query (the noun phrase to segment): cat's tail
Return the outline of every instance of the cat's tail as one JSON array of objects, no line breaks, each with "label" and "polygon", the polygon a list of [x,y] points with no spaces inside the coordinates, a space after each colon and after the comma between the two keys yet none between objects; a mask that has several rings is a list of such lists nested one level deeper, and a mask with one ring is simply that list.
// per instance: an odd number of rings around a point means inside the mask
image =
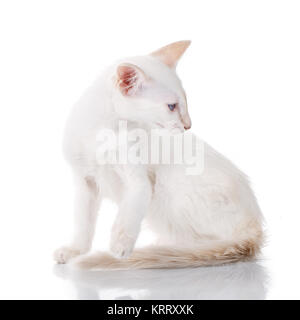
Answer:
[{"label": "cat's tail", "polygon": [[130,257],[126,259],[117,259],[107,253],[97,253],[81,257],[75,260],[75,266],[81,269],[139,269],[162,268],[178,268],[193,267],[217,265],[239,261],[248,260],[256,257],[258,254],[262,245],[262,233],[247,239],[242,239],[237,241],[221,240],[212,240],[195,248],[174,248],[158,246],[147,247],[134,250]]}]

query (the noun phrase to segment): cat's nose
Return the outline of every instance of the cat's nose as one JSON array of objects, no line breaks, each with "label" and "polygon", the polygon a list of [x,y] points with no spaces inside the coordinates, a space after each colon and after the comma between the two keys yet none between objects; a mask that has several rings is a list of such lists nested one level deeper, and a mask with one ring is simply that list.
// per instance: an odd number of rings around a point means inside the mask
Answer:
[{"label": "cat's nose", "polygon": [[182,120],[184,127],[184,129],[187,130],[191,128],[191,120],[188,114],[186,114],[183,118],[182,116]]}]

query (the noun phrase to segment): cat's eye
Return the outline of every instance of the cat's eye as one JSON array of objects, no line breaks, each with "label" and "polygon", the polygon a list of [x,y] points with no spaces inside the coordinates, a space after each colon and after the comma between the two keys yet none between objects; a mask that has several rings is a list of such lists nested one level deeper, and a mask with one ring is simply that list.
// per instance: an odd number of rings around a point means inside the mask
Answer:
[{"label": "cat's eye", "polygon": [[174,111],[175,107],[176,107],[176,103],[174,104],[168,104],[168,108],[172,111]]}]

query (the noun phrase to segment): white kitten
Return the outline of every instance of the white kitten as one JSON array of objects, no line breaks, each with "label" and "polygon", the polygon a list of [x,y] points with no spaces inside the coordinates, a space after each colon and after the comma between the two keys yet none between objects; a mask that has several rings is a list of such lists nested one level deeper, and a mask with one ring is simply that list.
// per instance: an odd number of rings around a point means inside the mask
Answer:
[{"label": "white kitten", "polygon": [[[73,169],[77,191],[75,210],[75,234],[71,245],[57,250],[54,255],[57,262],[64,263],[77,256],[88,252],[91,247],[97,214],[102,198],[109,197],[119,205],[119,212],[111,233],[111,255],[102,253],[80,257],[75,260],[78,266],[89,268],[160,268],[198,266],[219,264],[252,258],[258,254],[263,241],[262,224],[262,215],[245,176],[229,161],[205,144],[202,155],[204,166],[201,175],[187,175],[187,165],[113,163],[99,164],[99,148],[97,137],[102,128],[119,134],[119,120],[126,120],[129,128],[141,128],[148,132],[154,128],[164,128],[167,132],[175,133],[191,128],[191,121],[188,113],[185,93],[175,71],[176,63],[189,45],[190,41],[180,41],[169,45],[149,55],[125,59],[112,66],[87,91],[79,102],[75,105],[67,124],[64,145],[65,155]],[[158,237],[160,245],[133,250],[144,218]]]}]

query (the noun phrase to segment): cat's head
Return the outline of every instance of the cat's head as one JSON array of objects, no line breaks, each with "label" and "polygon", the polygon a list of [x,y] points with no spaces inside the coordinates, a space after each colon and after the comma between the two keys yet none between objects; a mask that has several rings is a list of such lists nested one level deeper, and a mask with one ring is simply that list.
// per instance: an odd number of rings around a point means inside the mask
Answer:
[{"label": "cat's head", "polygon": [[122,119],[143,123],[151,128],[162,128],[166,129],[172,133],[181,132],[191,127],[191,121],[188,113],[186,96],[180,80],[177,75],[175,69],[178,61],[190,44],[190,41],[179,41],[166,46],[146,56],[141,56],[127,59],[117,64],[114,70],[114,92],[113,97],[115,110]]}]

